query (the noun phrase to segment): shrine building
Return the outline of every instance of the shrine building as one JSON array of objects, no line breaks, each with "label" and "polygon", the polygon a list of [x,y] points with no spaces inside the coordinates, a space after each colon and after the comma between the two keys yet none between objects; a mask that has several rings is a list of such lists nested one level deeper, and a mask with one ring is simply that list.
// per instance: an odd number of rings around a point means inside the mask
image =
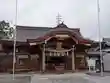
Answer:
[{"label": "shrine building", "polygon": [[[91,42],[91,41],[83,37],[80,32],[80,28],[70,28],[67,26],[62,22],[55,27],[38,27],[24,26],[20,26],[18,25],[16,29],[17,29],[16,39],[16,57],[15,72],[19,72],[26,71],[26,72],[33,71],[53,72],[60,71],[74,71],[74,72],[78,70],[80,71],[85,70],[87,69],[87,65],[86,58],[87,54],[86,51],[90,48]],[[0,65],[0,71],[3,72],[9,72],[12,70],[13,56],[13,41],[11,40],[1,40],[0,43]]]}]

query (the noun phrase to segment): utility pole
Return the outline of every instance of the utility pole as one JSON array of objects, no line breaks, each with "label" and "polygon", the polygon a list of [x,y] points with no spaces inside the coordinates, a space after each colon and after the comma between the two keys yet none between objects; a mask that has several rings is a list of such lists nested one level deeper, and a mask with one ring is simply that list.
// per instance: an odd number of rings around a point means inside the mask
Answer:
[{"label": "utility pole", "polygon": [[100,9],[99,0],[97,0],[97,8],[98,12],[97,13],[98,19],[98,23],[99,35],[99,42],[100,50],[100,54],[101,66],[101,71],[100,72],[101,76],[105,75],[103,73],[103,59],[102,48],[101,39],[101,35],[100,22]]},{"label": "utility pole", "polygon": [[16,5],[15,14],[15,19],[14,32],[14,39],[13,52],[13,81],[15,77],[15,71],[16,59],[16,36],[17,32],[16,34],[17,21],[17,11],[18,7],[17,9],[18,5],[18,0],[15,1]]}]

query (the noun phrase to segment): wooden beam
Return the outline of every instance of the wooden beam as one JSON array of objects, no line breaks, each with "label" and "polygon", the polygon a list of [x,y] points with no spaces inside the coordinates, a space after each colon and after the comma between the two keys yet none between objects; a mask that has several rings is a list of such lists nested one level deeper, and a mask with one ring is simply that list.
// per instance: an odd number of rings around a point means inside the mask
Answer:
[{"label": "wooden beam", "polygon": [[75,71],[75,59],[74,52],[74,48],[73,46],[72,53],[72,70]]},{"label": "wooden beam", "polygon": [[42,71],[45,72],[45,44],[43,44],[43,48],[42,55]]}]

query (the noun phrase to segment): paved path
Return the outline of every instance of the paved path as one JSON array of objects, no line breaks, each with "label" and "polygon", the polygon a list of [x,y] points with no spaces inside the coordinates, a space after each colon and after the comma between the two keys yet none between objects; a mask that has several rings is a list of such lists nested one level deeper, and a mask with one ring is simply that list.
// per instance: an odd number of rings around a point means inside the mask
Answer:
[{"label": "paved path", "polygon": [[110,83],[110,76],[101,77],[99,76],[90,76],[83,73],[71,73],[67,74],[55,74],[57,75],[53,74],[55,75],[50,74],[52,75],[48,75],[34,74],[29,74],[31,75],[25,74],[26,75],[22,74],[19,74],[15,75],[15,80],[12,79],[12,75],[10,74],[0,74],[0,83]]},{"label": "paved path", "polygon": [[27,75],[21,75],[23,74],[19,75],[15,75],[14,81],[13,78],[12,74],[1,74],[0,77],[0,83],[30,83],[31,79],[31,76]]},{"label": "paved path", "polygon": [[88,76],[84,77],[84,78],[94,82],[97,83],[110,83],[110,76],[106,76],[102,77],[98,76]]},{"label": "paved path", "polygon": [[54,75],[34,75],[32,78],[32,82],[30,83],[95,83],[95,82],[88,79],[83,78],[87,75],[83,74],[79,73],[80,74],[76,73],[78,74],[68,74]]}]

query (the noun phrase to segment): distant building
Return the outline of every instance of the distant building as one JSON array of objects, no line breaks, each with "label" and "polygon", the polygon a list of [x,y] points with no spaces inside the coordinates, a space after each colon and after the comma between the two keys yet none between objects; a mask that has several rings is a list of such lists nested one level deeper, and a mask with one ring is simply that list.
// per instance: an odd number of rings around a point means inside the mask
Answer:
[{"label": "distant building", "polygon": [[[103,65],[104,71],[110,71],[110,63],[109,65],[110,61],[110,38],[103,38],[103,41],[101,43],[101,48],[103,59]],[[91,47],[88,52],[88,57],[94,59],[96,62],[96,69],[98,66],[99,70],[101,66],[100,67],[101,62],[100,64],[101,60],[100,59],[100,51],[99,42],[95,42],[95,43],[91,45]],[[97,65],[97,63],[98,63],[98,64]]]},{"label": "distant building", "polygon": [[[17,26],[17,34],[16,53],[16,59],[15,70],[16,72],[27,71],[40,71],[47,72],[66,71],[70,70],[73,71],[85,69],[87,69],[87,65],[86,58],[87,55],[86,50],[88,50],[90,48],[91,42],[90,40],[86,39],[81,35],[80,30],[79,28],[69,28],[63,23],[60,24],[53,28],[49,27],[40,27],[22,26]],[[9,40],[1,40],[0,43],[0,71],[3,72],[8,72],[12,71],[13,52],[13,41]]]}]

